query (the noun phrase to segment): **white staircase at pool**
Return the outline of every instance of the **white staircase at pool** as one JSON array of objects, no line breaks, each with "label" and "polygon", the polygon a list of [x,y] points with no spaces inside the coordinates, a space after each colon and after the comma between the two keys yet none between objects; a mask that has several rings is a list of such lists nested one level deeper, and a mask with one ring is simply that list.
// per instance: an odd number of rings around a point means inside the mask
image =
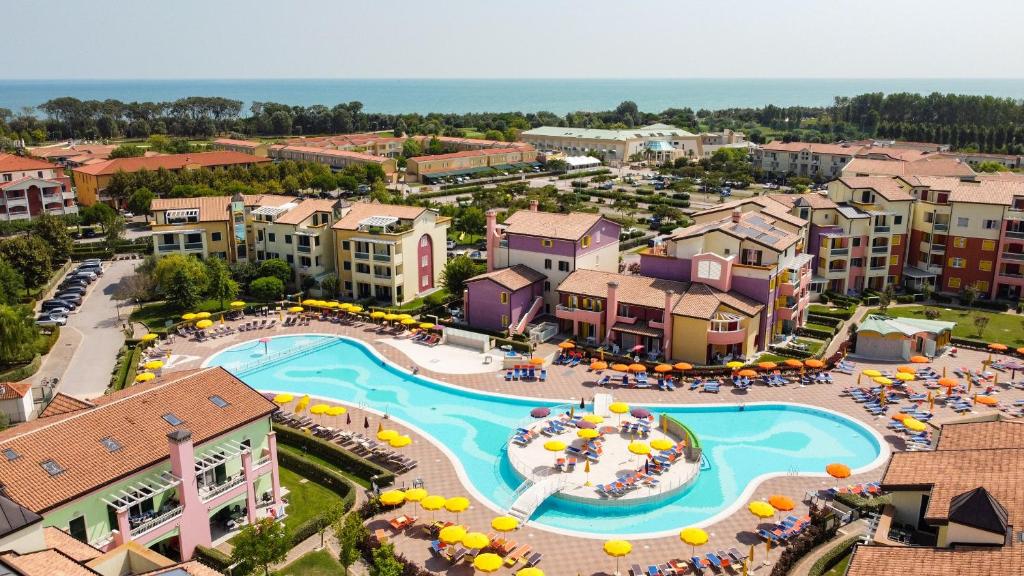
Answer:
[{"label": "white staircase at pool", "polygon": [[599,393],[594,395],[593,406],[593,413],[599,416],[606,417],[610,417],[611,413],[609,409],[610,404],[613,403],[613,398],[610,394],[604,393]]},{"label": "white staircase at pool", "polygon": [[542,478],[536,482],[528,480],[517,491],[518,496],[510,507],[508,514],[516,518],[522,523],[527,522],[534,512],[547,498],[561,490],[565,483],[565,477],[558,474]]}]

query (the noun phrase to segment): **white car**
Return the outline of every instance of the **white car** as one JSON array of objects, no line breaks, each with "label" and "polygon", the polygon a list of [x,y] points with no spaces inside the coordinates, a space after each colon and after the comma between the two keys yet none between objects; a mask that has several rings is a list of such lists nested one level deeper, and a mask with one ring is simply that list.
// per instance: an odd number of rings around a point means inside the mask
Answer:
[{"label": "white car", "polygon": [[67,322],[67,317],[59,314],[40,314],[35,321],[36,326],[65,326]]}]

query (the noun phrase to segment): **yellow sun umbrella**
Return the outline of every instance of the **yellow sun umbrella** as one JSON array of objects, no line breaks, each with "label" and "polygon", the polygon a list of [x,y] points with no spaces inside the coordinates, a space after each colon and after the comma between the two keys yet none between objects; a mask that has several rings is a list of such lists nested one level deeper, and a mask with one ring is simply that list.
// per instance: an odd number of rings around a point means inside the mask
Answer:
[{"label": "yellow sun umbrella", "polygon": [[346,413],[347,409],[343,406],[332,406],[327,412],[328,415],[333,416],[338,416]]},{"label": "yellow sun umbrella", "polygon": [[594,414],[587,414],[582,417],[582,420],[595,424],[599,424],[603,422],[604,418],[598,415]]},{"label": "yellow sun umbrella", "polygon": [[916,432],[924,431],[927,427],[925,423],[914,418],[908,417],[903,420],[903,424],[906,429]]},{"label": "yellow sun umbrella", "polygon": [[187,321],[191,321],[196,319],[197,315],[194,313],[186,313],[181,316],[181,320]]},{"label": "yellow sun umbrella", "polygon": [[446,500],[443,496],[437,495],[428,495],[420,501],[420,506],[426,510],[433,511],[443,508]]},{"label": "yellow sun umbrella", "polygon": [[363,311],[363,308],[360,306],[354,305],[350,307],[348,311],[352,313],[359,313]]},{"label": "yellow sun umbrella", "polygon": [[195,314],[195,318],[198,319],[206,319],[211,317],[211,313],[209,312],[204,311]]},{"label": "yellow sun umbrella", "polygon": [[377,319],[381,319],[386,317],[388,315],[384,312],[380,311],[375,311],[370,314],[370,318]]},{"label": "yellow sun umbrella", "polygon": [[290,313],[299,313],[304,311],[304,308],[300,306],[292,306],[294,307],[289,307],[287,311]]},{"label": "yellow sun umbrella", "polygon": [[377,433],[377,439],[381,441],[387,442],[397,437],[401,434],[396,430],[390,429],[383,429]]},{"label": "yellow sun umbrella", "polygon": [[158,338],[158,334],[154,333],[147,333],[141,337],[141,341],[144,342],[150,342],[155,340]]},{"label": "yellow sun umbrella", "polygon": [[614,413],[619,414],[623,414],[629,412],[630,409],[628,404],[623,402],[614,402],[609,405],[609,410]]},{"label": "yellow sun umbrella", "polygon": [[676,444],[669,439],[663,438],[658,438],[650,442],[651,447],[656,450],[667,450],[672,448]]},{"label": "yellow sun umbrella", "polygon": [[139,374],[135,378],[135,382],[145,382],[153,379],[157,376],[150,372],[144,372]]},{"label": "yellow sun umbrella", "polygon": [[702,529],[694,527],[683,528],[679,534],[680,540],[687,544],[691,545],[691,554],[693,554],[694,547],[706,544],[709,538],[707,532]]},{"label": "yellow sun umbrella", "polygon": [[341,310],[348,311],[354,306],[350,303],[341,303],[337,307]]},{"label": "yellow sun umbrella", "polygon": [[544,572],[540,569],[532,566],[528,566],[516,572],[516,576],[544,576]]},{"label": "yellow sun umbrella", "polygon": [[873,369],[863,370],[863,374],[866,376],[873,378],[877,377],[882,376],[881,372],[877,370]]},{"label": "yellow sun umbrella", "polygon": [[882,376],[878,376],[871,379],[876,383],[885,386],[889,386],[893,384],[892,380],[886,377]]},{"label": "yellow sun umbrella", "polygon": [[397,319],[402,320],[404,320],[412,318],[411,314],[403,313],[397,315]]},{"label": "yellow sun umbrella", "polygon": [[336,301],[329,301],[324,303],[324,306],[331,309],[337,309],[341,307],[340,303]]},{"label": "yellow sun umbrella", "polygon": [[626,556],[631,552],[632,546],[628,541],[622,540],[607,540],[603,546],[603,550],[607,556],[616,558],[616,568],[615,573],[618,574],[619,570],[619,558]]},{"label": "yellow sun umbrella", "polygon": [[401,448],[407,446],[413,442],[410,437],[406,435],[402,435],[392,439],[388,441],[390,446],[393,448]]},{"label": "yellow sun umbrella", "polygon": [[628,450],[632,453],[638,455],[646,455],[650,453],[651,449],[650,445],[643,442],[637,441],[632,441],[628,446]]},{"label": "yellow sun umbrella", "polygon": [[459,513],[464,511],[469,507],[470,503],[468,499],[464,497],[459,496],[446,499],[444,506],[447,511],[454,513]]},{"label": "yellow sun umbrella", "polygon": [[319,305],[319,301],[315,299],[307,299],[301,302],[303,305],[310,306],[315,306]]},{"label": "yellow sun umbrella", "polygon": [[282,393],[274,396],[273,402],[279,404],[286,404],[292,402],[294,399],[294,395],[289,393]]},{"label": "yellow sun umbrella", "polygon": [[199,329],[205,329],[210,327],[213,325],[213,321],[208,319],[203,319],[196,322],[195,326]]},{"label": "yellow sun umbrella", "polygon": [[729,368],[735,370],[743,367],[744,363],[740,361],[730,361],[725,365]]},{"label": "yellow sun umbrella", "polygon": [[310,396],[307,394],[301,397],[297,403],[295,409],[295,413],[300,413],[306,409],[309,404],[311,400]]},{"label": "yellow sun umbrella", "polygon": [[392,313],[385,315],[384,320],[389,321],[389,322],[399,320],[399,315]]},{"label": "yellow sun umbrella", "polygon": [[321,404],[316,404],[310,407],[309,412],[315,415],[321,415],[326,414],[330,407],[330,406],[326,404],[320,403]]},{"label": "yellow sun umbrella", "polygon": [[776,513],[775,508],[769,503],[765,501],[753,501],[748,506],[748,510],[757,517],[763,519],[773,517]]},{"label": "yellow sun umbrella", "polygon": [[427,322],[426,322],[419,324],[419,328],[426,330],[427,330],[435,328],[435,324]]},{"label": "yellow sun umbrella", "polygon": [[597,437],[601,434],[595,429],[591,428],[583,428],[577,430],[577,437],[584,439],[592,439]]},{"label": "yellow sun umbrella", "polygon": [[418,321],[414,319],[411,318],[401,319],[401,324],[408,326],[419,323],[418,322]]},{"label": "yellow sun umbrella", "polygon": [[440,530],[439,539],[446,544],[453,544],[461,542],[465,538],[466,534],[465,528],[459,525],[451,525]]},{"label": "yellow sun umbrella", "polygon": [[143,365],[146,370],[156,370],[160,369],[164,366],[164,362],[159,360],[150,360]]},{"label": "yellow sun umbrella", "polygon": [[557,452],[565,450],[566,446],[565,442],[558,440],[550,440],[544,443],[544,448],[547,450],[553,452]]},{"label": "yellow sun umbrella", "polygon": [[478,571],[486,573],[495,572],[501,568],[504,564],[504,559],[496,554],[492,553],[484,553],[478,555],[473,561],[473,567]]},{"label": "yellow sun umbrella", "polygon": [[500,516],[494,518],[491,523],[492,530],[493,529],[500,532],[509,532],[517,529],[519,525],[519,521],[515,517],[509,516]]},{"label": "yellow sun umbrella", "polygon": [[487,547],[490,543],[490,541],[485,534],[478,532],[471,532],[466,534],[462,541],[462,545],[470,549],[474,549],[478,550]]},{"label": "yellow sun umbrella", "polygon": [[412,488],[405,491],[405,500],[412,502],[420,502],[428,496],[427,490],[423,488]]},{"label": "yellow sun umbrella", "polygon": [[381,494],[379,498],[380,502],[386,506],[396,506],[405,502],[405,495],[403,491],[399,490],[389,490]]},{"label": "yellow sun umbrella", "polygon": [[905,372],[897,372],[894,376],[895,379],[906,382],[907,381],[911,381],[916,378],[913,374]]},{"label": "yellow sun umbrella", "polygon": [[243,301],[234,301],[229,304],[233,308],[241,308],[246,306],[246,303]]}]

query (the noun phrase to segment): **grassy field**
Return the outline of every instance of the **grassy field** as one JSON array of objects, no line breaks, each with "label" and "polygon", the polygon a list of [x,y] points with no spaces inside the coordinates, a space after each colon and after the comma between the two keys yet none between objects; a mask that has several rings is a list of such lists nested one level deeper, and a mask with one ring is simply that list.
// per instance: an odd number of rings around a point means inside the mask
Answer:
[{"label": "grassy field", "polygon": [[278,450],[284,452],[288,452],[297,458],[301,458],[315,462],[343,476],[350,481],[365,488],[369,488],[370,484],[368,480],[347,473],[340,469],[330,462],[312,454],[304,453],[300,450],[288,445],[283,444],[278,444]]},{"label": "grassy field", "polygon": [[[978,339],[988,342],[998,342],[1013,347],[1024,346],[1024,317],[1012,314],[1005,314],[976,310],[952,309],[938,306],[934,308],[940,312],[938,320],[956,322],[956,326],[953,330],[953,337]],[[925,306],[901,306],[888,308],[887,314],[892,316],[922,319],[927,319],[924,314]],[[980,334],[975,319],[980,317],[987,318],[988,322]]]},{"label": "grassy field", "polygon": [[[179,321],[182,313],[172,305],[166,302],[158,302],[144,305],[131,313],[131,320],[144,323],[150,330],[164,330],[166,320]],[[220,300],[202,300],[192,312],[200,312],[202,311],[213,312],[220,310]]]},{"label": "grassy field", "polygon": [[289,490],[288,499],[287,515],[284,521],[286,527],[290,530],[314,517],[333,504],[341,501],[341,497],[334,492],[312,481],[308,480],[283,466],[279,468],[281,484]]},{"label": "grassy field", "polygon": [[340,563],[328,551],[322,550],[307,553],[282,569],[273,573],[276,576],[335,576],[344,573],[344,569]]},{"label": "grassy field", "polygon": [[843,576],[846,572],[847,567],[852,557],[852,554],[848,554],[839,561],[834,567],[829,570],[825,572],[823,576]]}]

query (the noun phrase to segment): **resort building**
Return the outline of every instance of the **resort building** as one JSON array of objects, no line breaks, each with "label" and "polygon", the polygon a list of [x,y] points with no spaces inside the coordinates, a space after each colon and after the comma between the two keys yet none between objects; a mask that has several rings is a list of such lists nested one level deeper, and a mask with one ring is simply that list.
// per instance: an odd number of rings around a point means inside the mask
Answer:
[{"label": "resort building", "polygon": [[70,180],[64,173],[64,168],[45,161],[9,154],[0,153],[0,221],[28,219],[44,214],[57,215],[77,214],[76,196]]},{"label": "resort building", "polygon": [[249,213],[254,243],[250,252],[258,262],[269,259],[283,259],[291,266],[295,274],[296,285],[304,286],[308,277],[316,285],[335,272],[334,244],[331,226],[343,213],[347,205],[342,201],[308,198],[295,198],[288,203],[277,206],[267,205],[252,209]]},{"label": "resort building", "polygon": [[[562,331],[592,345],[608,345],[613,353],[644,357],[686,361],[696,364],[720,364],[731,359],[750,357],[759,350],[759,328],[762,324],[763,305],[734,291],[723,290],[710,284],[681,282],[643,276],[582,269],[572,273],[558,286],[559,304],[556,314]],[[718,264],[710,260],[703,260],[705,264]]]},{"label": "resort building", "polygon": [[220,170],[235,166],[247,166],[270,161],[269,159],[232,151],[216,151],[144,157],[120,158],[74,168],[73,175],[81,205],[90,206],[97,202],[110,202],[114,200],[104,193],[114,175],[118,172],[132,173],[143,170],[155,171],[161,169],[176,172],[187,170],[203,169]]},{"label": "resort building", "polygon": [[860,155],[849,162],[842,170],[842,175],[855,177],[874,176],[899,176],[903,177],[922,176],[940,176],[970,178],[974,176],[975,172],[969,165],[958,158],[942,154],[935,154],[927,155],[911,150],[904,150],[902,154],[881,156],[878,152]]},{"label": "resort building", "polygon": [[636,155],[658,163],[672,161],[681,158],[699,159],[703,156],[701,149],[701,137],[682,129],[662,124],[655,124],[639,128],[617,130],[543,126],[523,132],[519,138],[539,150],[558,150],[570,156],[593,155],[614,166],[627,162]]},{"label": "resort building", "polygon": [[396,158],[402,154],[404,142],[409,138],[402,136],[394,136],[389,133],[365,133],[332,135],[319,137],[299,137],[286,140],[285,145],[290,146],[342,150],[356,152],[388,158]]},{"label": "resort building", "polygon": [[956,152],[948,154],[971,166],[972,168],[981,163],[995,163],[1004,167],[1009,170],[1016,170],[1024,168],[1024,156],[1020,155],[1006,154],[976,153],[964,152]]},{"label": "resort building", "polygon": [[34,401],[32,391],[32,383],[28,379],[18,382],[8,382],[0,383],[0,410],[7,418],[10,424],[29,421],[34,415]]},{"label": "resort building", "polygon": [[[1024,549],[1020,537],[1024,500],[1020,489],[1019,470],[1024,464],[1024,424],[1014,421],[998,421],[949,424],[942,426],[935,451],[893,452],[881,482],[881,489],[892,494],[892,503],[885,507],[870,544],[855,546],[846,574],[850,576],[896,576],[911,572],[924,576],[940,576],[951,572],[983,575],[1018,574],[1024,571]],[[911,544],[890,537],[898,525],[909,533]]]},{"label": "resort building", "polygon": [[730,129],[725,129],[721,132],[707,133],[700,133],[700,150],[702,158],[709,158],[720,149],[727,148],[737,148],[746,150],[752,154],[757,147],[754,143],[747,141],[745,134],[741,132],[737,132]]},{"label": "resort building", "polygon": [[523,142],[508,142],[496,140],[492,140],[443,136],[425,136],[413,136],[412,138],[416,140],[425,148],[435,139],[441,144],[446,151],[453,152],[475,150],[510,148],[524,150],[534,148],[527,143]]},{"label": "resort building", "polygon": [[406,182],[432,182],[439,179],[457,176],[470,176],[490,171],[501,171],[516,170],[533,167],[537,157],[536,150],[528,146],[472,149],[450,153],[409,158],[406,167]]},{"label": "resort building", "polygon": [[726,293],[732,293],[764,306],[754,343],[757,349],[763,350],[782,334],[789,334],[805,324],[810,297],[813,257],[803,252],[808,221],[788,213],[786,205],[765,197],[757,197],[729,203],[694,215],[695,223],[689,227],[680,229],[661,244],[641,252],[640,273],[651,277],[704,284]]},{"label": "resort building", "polygon": [[269,147],[266,143],[258,141],[243,140],[226,138],[220,138],[212,141],[211,145],[214,150],[235,152],[260,157],[267,157]]},{"label": "resort building", "polygon": [[912,318],[895,318],[882,315],[870,315],[859,324],[857,329],[856,352],[859,357],[887,361],[909,361],[912,356],[921,355],[932,357],[938,356],[950,342],[955,323]]},{"label": "resort building", "polygon": [[[40,516],[39,526],[59,528],[78,541],[105,552],[131,541],[176,560],[190,560],[197,545],[209,546],[232,534],[240,525],[267,515],[282,517],[285,511],[278,474],[276,441],[269,418],[276,405],[220,367],[161,377],[90,401],[62,402],[49,406],[37,420],[0,432],[0,475],[4,483],[4,497],[20,509],[24,527]],[[4,536],[6,546],[21,554],[34,535],[12,538]]]},{"label": "resort building", "polygon": [[391,158],[343,149],[289,145],[271,145],[269,149],[269,156],[276,160],[286,160],[312,162],[328,165],[333,170],[339,170],[352,165],[379,165],[389,179],[393,178],[397,170],[397,165],[395,160]]},{"label": "resort building", "polygon": [[[58,164],[66,168],[73,168],[84,165],[98,163],[109,159],[109,155],[118,147],[112,144],[77,144],[73,140],[52,145],[37,147],[27,149],[28,154],[35,158]],[[146,150],[144,154],[148,156],[157,156],[161,153]]]},{"label": "resort building", "polygon": [[371,299],[382,305],[402,305],[439,288],[441,274],[446,257],[447,231],[451,223],[451,218],[439,216],[436,211],[421,207],[367,203],[352,203],[342,209],[340,218],[332,225],[336,269],[343,297],[361,300]]},{"label": "resort building", "polygon": [[762,145],[753,151],[753,167],[768,174],[784,176],[791,175],[823,179],[831,179],[837,177],[845,166],[852,160],[860,147],[854,147],[844,144],[832,144],[773,141]]}]

